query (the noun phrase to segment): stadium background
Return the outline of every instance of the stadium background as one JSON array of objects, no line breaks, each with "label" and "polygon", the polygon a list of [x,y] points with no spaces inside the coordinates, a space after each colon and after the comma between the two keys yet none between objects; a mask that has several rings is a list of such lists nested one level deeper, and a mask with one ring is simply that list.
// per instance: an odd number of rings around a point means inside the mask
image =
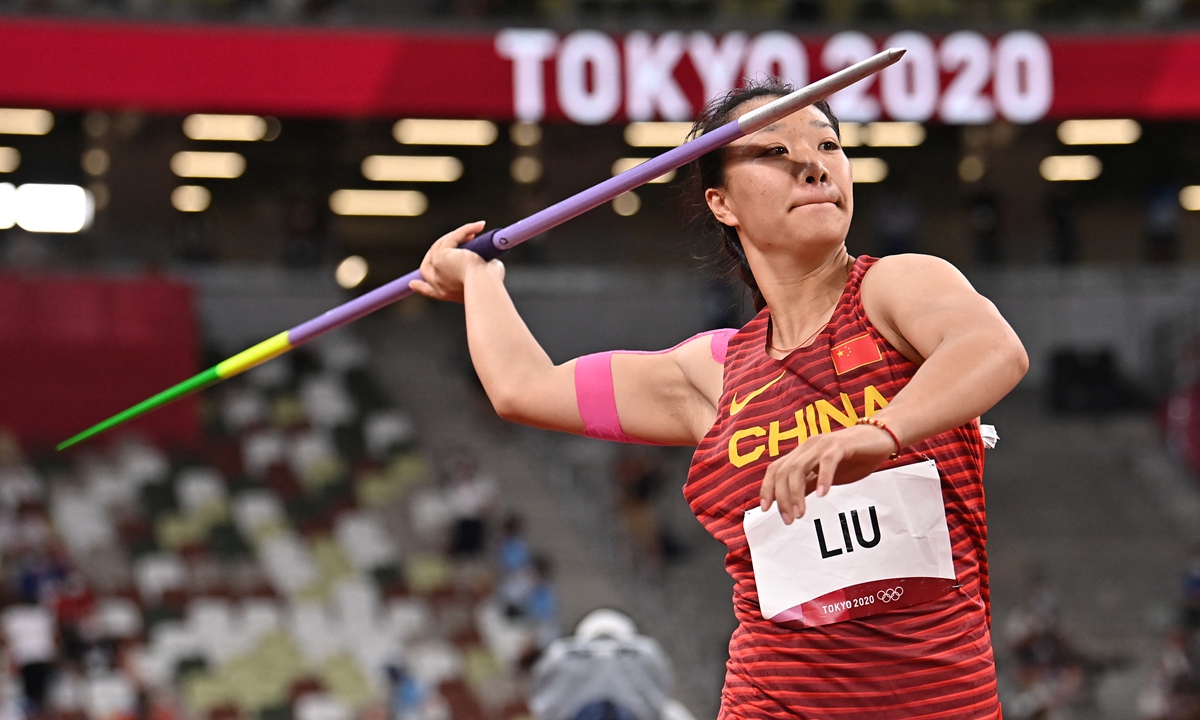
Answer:
[{"label": "stadium background", "polygon": [[[380,3],[363,0],[5,0],[0,10],[0,474],[0,566],[7,638],[2,711],[20,718],[20,614],[37,604],[57,628],[46,717],[342,720],[386,717],[506,720],[527,716],[528,668],[538,649],[596,607],[619,607],[662,643],[677,670],[676,695],[697,719],[715,717],[732,617],[720,546],[703,534],[680,497],[688,451],[632,448],[510,427],[493,417],[468,367],[460,309],[409,298],[344,332],[60,456],[51,444],[258,341],[413,268],[432,239],[469,219],[505,225],[677,143],[705,100],[741,78],[779,74],[801,84],[893,44],[910,48],[902,67],[834,100],[856,175],[858,214],[848,242],[853,253],[929,252],[953,261],[1002,310],[1030,350],[1031,373],[986,420],[1000,431],[987,471],[995,639],[1006,714],[1013,717],[1194,718],[1200,618],[1200,442],[1197,334],[1200,293],[1200,5],[1176,0],[938,2],[934,0],[553,0]],[[697,229],[682,173],[639,189],[519,248],[507,258],[510,290],[554,359],[615,347],[652,350],[745,317],[745,299],[707,261],[716,244]]]}]

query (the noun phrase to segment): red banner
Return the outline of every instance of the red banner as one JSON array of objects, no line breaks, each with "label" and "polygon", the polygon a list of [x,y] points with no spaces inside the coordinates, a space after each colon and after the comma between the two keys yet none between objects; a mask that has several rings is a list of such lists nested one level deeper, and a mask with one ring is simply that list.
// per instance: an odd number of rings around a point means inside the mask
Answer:
[{"label": "red banner", "polygon": [[0,47],[5,48],[5,67],[0,76],[0,104],[70,109],[135,109],[161,113],[240,112],[309,117],[427,116],[566,121],[588,124],[644,119],[690,120],[706,100],[747,77],[780,74],[801,85],[891,45],[910,49],[902,63],[834,98],[835,111],[847,120],[900,119],[961,124],[1005,119],[1021,123],[1077,117],[1200,118],[1200,33],[1145,35],[1042,35],[1024,30],[989,36],[967,30],[937,36],[910,31],[878,36],[849,31],[821,37],[783,33],[632,32],[620,38],[594,31],[504,30],[494,34],[471,34],[197,25],[182,26],[7,20],[0,22]]},{"label": "red banner", "polygon": [[[50,446],[196,373],[199,348],[190,286],[165,280],[113,280],[80,276],[30,278],[0,274],[0,429],[14,432],[27,447]],[[131,422],[125,429],[112,433],[114,438],[128,432],[143,434],[169,446],[194,446],[200,439],[198,407],[193,396]]]}]

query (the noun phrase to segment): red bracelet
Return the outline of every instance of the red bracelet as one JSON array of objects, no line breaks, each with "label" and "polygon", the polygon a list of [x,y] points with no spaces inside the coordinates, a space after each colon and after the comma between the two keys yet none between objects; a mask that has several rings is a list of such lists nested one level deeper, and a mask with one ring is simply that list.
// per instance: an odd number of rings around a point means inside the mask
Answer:
[{"label": "red bracelet", "polygon": [[856,425],[870,425],[883,430],[889,435],[895,444],[896,450],[888,459],[894,459],[898,458],[902,447],[898,437],[893,431],[882,422],[873,418],[862,418],[856,421]]}]

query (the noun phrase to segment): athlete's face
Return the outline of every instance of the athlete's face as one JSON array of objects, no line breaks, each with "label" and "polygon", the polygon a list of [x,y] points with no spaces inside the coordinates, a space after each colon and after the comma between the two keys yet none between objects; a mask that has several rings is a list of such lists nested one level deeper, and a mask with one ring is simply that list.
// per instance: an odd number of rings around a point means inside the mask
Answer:
[{"label": "athlete's face", "polygon": [[[730,144],[725,151],[725,186],[706,190],[706,200],[718,221],[736,228],[748,252],[797,249],[817,250],[827,245],[838,246],[845,240],[853,212],[852,182],[850,164],[828,119],[819,109],[808,107],[780,121]],[[739,108],[739,115],[769,102],[771,97],[748,103]]]}]

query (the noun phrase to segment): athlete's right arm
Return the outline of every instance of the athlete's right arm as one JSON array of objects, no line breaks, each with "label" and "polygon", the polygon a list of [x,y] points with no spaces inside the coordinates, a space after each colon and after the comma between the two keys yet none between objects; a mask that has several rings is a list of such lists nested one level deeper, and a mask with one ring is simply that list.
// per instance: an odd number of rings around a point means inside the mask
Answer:
[{"label": "athlete's right arm", "polygon": [[[576,359],[556,366],[534,338],[516,310],[504,286],[504,266],[498,261],[486,262],[473,252],[458,248],[483,229],[483,223],[470,223],[444,236],[432,246],[421,265],[422,280],[410,284],[414,291],[433,298],[464,303],[469,349],[477,373],[497,413],[508,420],[542,428],[584,434],[586,427],[576,398]],[[721,383],[722,366],[713,360],[706,335],[666,352],[647,354],[615,354],[611,360],[612,390],[621,428],[630,437],[651,443],[688,445],[698,443],[714,421]]]}]

